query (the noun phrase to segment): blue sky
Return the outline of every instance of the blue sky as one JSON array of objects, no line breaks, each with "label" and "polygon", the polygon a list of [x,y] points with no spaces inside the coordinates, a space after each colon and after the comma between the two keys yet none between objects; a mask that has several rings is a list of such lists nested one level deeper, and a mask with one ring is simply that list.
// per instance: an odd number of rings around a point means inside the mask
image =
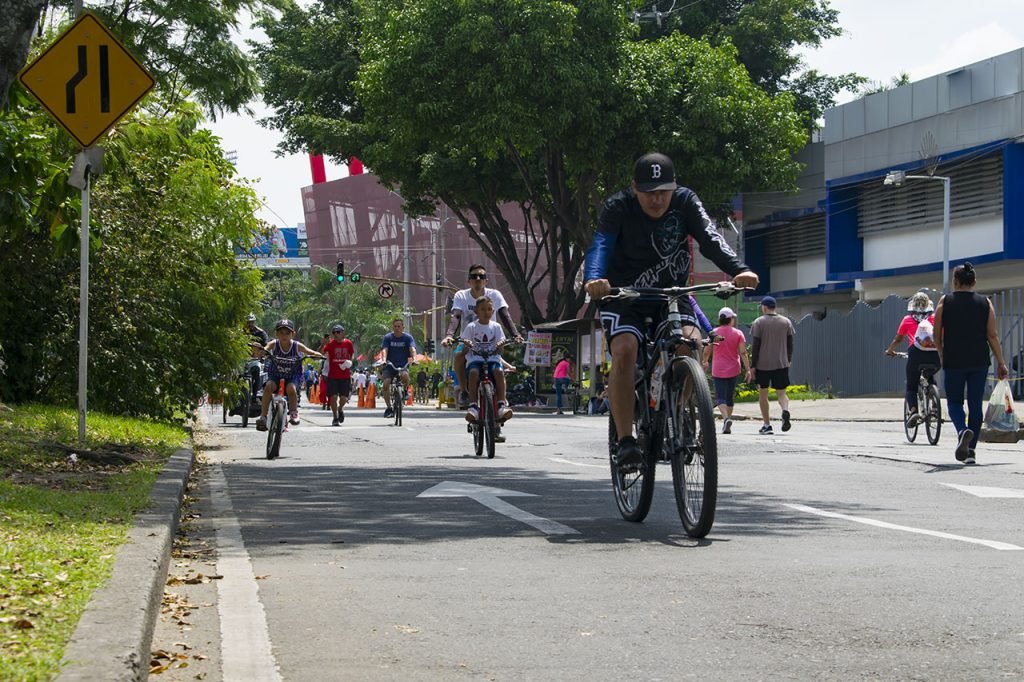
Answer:
[{"label": "blue sky", "polygon": [[[1024,0],[832,0],[831,5],[838,10],[845,35],[829,41],[817,50],[807,50],[802,53],[808,66],[827,73],[857,72],[875,81],[886,81],[904,71],[917,80],[1024,46]],[[274,151],[281,137],[280,133],[260,127],[255,119],[266,115],[266,109],[255,103],[256,117],[228,116],[208,126],[223,139],[224,149],[237,151],[239,171],[252,181],[266,205],[260,216],[278,226],[293,225],[303,220],[300,189],[312,183],[308,161],[304,155],[277,157]],[[347,175],[345,167],[328,164],[327,179],[335,179]],[[851,100],[852,95],[844,95],[840,102]]]}]

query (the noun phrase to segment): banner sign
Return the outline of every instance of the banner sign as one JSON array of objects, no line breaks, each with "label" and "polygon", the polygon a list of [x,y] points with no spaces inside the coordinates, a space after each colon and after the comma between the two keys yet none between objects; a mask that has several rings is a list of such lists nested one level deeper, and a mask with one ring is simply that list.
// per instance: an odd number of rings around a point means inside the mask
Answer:
[{"label": "banner sign", "polygon": [[552,341],[552,333],[529,331],[524,360],[525,364],[533,366],[549,366],[551,363]]},{"label": "banner sign", "polygon": [[246,252],[236,248],[236,258],[253,261],[255,267],[262,269],[310,267],[307,237],[304,224],[297,227],[273,228],[269,236],[260,235],[256,244],[250,251]]}]

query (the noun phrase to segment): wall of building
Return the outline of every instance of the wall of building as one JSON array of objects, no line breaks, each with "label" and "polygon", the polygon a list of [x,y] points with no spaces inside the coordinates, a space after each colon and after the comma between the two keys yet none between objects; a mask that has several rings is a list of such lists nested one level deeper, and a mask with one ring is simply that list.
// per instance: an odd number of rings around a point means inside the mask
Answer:
[{"label": "wall of building", "polygon": [[[923,229],[898,230],[864,237],[863,242],[863,266],[865,270],[881,270],[932,263],[943,260],[944,246],[942,222]],[[950,253],[965,257],[1003,252],[1003,219],[1001,215],[977,220],[951,221],[950,238]]]}]

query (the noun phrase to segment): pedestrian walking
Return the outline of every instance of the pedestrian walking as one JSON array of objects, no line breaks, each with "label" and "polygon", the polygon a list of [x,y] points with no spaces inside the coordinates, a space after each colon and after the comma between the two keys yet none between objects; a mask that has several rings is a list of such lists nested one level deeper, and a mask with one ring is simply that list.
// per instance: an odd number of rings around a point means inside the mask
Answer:
[{"label": "pedestrian walking", "polygon": [[[956,460],[969,464],[976,464],[976,449],[983,417],[983,398],[990,360],[989,349],[994,354],[997,364],[996,376],[1000,379],[1008,377],[1008,370],[1003,358],[994,306],[987,298],[975,293],[976,271],[971,263],[967,262],[953,269],[954,291],[940,299],[935,314],[935,343],[943,366],[948,415],[958,433],[958,441],[955,453]],[[964,409],[965,392],[967,405],[966,414]]]},{"label": "pedestrian walking", "polygon": [[563,391],[571,385],[571,376],[574,375],[573,366],[574,358],[570,355],[564,355],[555,367],[553,375],[553,382],[556,399],[556,410],[559,415],[564,414],[563,409]]},{"label": "pedestrian walking", "polygon": [[719,326],[711,332],[719,338],[718,342],[705,346],[705,366],[710,358],[717,405],[723,418],[722,434],[730,434],[732,425],[731,415],[733,411],[735,393],[740,377],[749,371],[750,363],[747,351],[745,334],[736,328],[737,314],[729,307],[723,307],[719,312]]},{"label": "pedestrian walking", "polygon": [[791,425],[788,396],[786,390],[790,384],[789,373],[793,355],[795,331],[791,321],[786,317],[777,313],[777,300],[771,296],[765,296],[761,301],[761,309],[762,315],[755,320],[751,328],[752,346],[752,361],[747,373],[747,381],[756,380],[759,391],[759,403],[764,425],[759,430],[760,435],[770,435],[774,432],[770,421],[769,398],[769,388],[775,388],[782,418],[781,431],[790,431]]}]

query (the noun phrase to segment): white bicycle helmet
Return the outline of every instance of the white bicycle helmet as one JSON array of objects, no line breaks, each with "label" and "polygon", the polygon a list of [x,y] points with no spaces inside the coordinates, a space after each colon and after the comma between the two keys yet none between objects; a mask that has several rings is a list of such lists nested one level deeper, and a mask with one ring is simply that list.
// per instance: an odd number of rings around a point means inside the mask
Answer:
[{"label": "white bicycle helmet", "polygon": [[907,306],[907,312],[913,316],[919,321],[934,312],[934,304],[927,294],[923,292],[916,292],[909,300]]}]

